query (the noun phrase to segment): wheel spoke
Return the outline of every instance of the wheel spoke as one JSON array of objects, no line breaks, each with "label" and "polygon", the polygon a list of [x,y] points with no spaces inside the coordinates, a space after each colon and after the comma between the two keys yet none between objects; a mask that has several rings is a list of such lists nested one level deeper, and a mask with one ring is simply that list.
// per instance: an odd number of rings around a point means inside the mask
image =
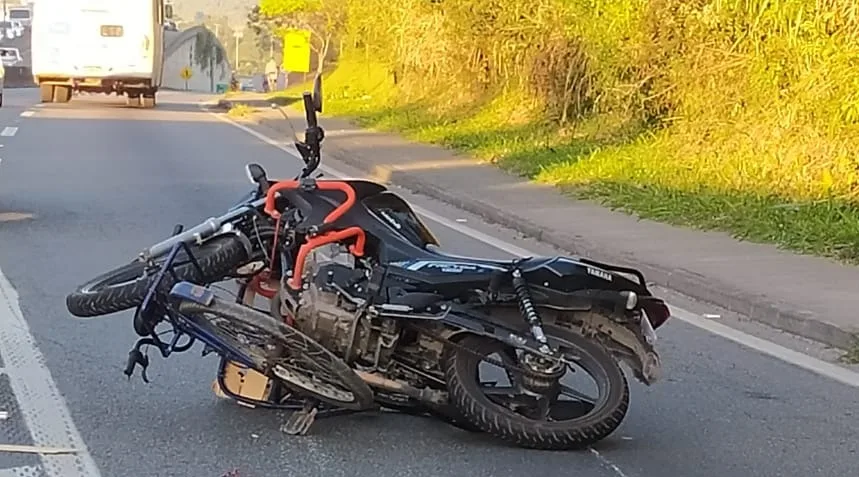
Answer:
[{"label": "wheel spoke", "polygon": [[572,397],[582,402],[587,404],[594,405],[597,401],[597,399],[576,390],[566,385],[560,384],[560,394],[565,396]]}]

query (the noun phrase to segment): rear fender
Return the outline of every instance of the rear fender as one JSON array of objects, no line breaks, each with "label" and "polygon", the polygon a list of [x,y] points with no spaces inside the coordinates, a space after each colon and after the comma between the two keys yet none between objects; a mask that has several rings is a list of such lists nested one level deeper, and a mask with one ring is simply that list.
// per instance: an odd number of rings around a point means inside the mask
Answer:
[{"label": "rear fender", "polygon": [[633,372],[636,379],[647,385],[652,385],[660,379],[662,374],[660,357],[654,348],[655,334],[649,333],[645,330],[646,324],[630,321],[621,322],[597,311],[558,313],[554,320],[554,324],[568,329],[602,345],[618,360],[626,363]]}]

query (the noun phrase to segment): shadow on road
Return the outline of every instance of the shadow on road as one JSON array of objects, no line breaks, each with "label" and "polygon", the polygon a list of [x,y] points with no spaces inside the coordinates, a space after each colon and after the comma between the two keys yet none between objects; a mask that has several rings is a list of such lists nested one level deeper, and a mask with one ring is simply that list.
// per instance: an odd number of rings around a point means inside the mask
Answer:
[{"label": "shadow on road", "polygon": [[238,105],[242,105],[253,108],[258,108],[263,109],[271,107],[272,104],[276,104],[279,106],[288,106],[301,100],[301,97],[288,97],[276,95],[264,96],[265,95],[251,96],[236,95],[219,101],[219,105],[228,109]]}]

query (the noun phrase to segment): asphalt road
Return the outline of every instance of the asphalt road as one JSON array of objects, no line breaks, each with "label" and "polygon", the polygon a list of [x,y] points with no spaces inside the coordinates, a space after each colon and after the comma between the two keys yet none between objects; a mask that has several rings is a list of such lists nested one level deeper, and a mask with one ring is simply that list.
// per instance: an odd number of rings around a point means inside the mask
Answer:
[{"label": "asphalt road", "polygon": [[[292,175],[300,166],[292,157],[189,103],[198,97],[166,92],[155,110],[126,109],[123,99],[81,95],[68,104],[38,107],[36,90],[9,90],[0,113],[0,355],[0,409],[9,415],[0,421],[0,443],[76,446],[75,456],[34,456],[0,451],[0,476],[148,476],[217,477],[234,468],[244,477],[279,476],[516,476],[657,477],[834,476],[856,475],[859,421],[856,389],[672,319],[660,333],[667,378],[650,389],[633,382],[631,411],[619,431],[591,452],[551,453],[514,449],[428,419],[389,414],[320,419],[307,437],[290,437],[277,430],[284,417],[274,412],[247,409],[215,399],[210,389],[217,359],[193,352],[164,361],[156,357],[150,369],[151,385],[120,374],[134,339],[129,312],[87,321],[74,320],[65,311],[64,296],[79,283],[131,259],[138,250],[167,236],[176,222],[195,224],[210,216],[219,215],[249,188],[242,167],[248,160],[262,163],[273,177]],[[442,243],[455,253],[505,256],[504,252],[430,220]],[[446,206],[415,197],[416,204],[439,215],[506,240],[516,238]],[[789,347],[813,350],[806,342],[790,341]],[[518,245],[542,251],[542,245],[519,240]]]}]

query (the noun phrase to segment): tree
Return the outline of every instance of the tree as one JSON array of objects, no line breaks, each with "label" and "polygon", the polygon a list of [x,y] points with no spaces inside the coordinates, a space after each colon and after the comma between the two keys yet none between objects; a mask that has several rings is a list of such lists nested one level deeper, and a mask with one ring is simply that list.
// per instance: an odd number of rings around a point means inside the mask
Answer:
[{"label": "tree", "polygon": [[261,13],[259,5],[256,5],[248,12],[246,24],[247,28],[253,33],[257,49],[262,52],[269,48],[273,52],[282,50],[282,41],[278,31],[282,25],[282,23]]},{"label": "tree", "polygon": [[344,30],[347,16],[347,0],[260,0],[260,12],[267,17],[281,22],[277,33],[282,33],[291,28],[307,29],[311,34],[311,48],[317,56],[317,72],[322,72],[325,60],[329,53],[333,38]]},{"label": "tree", "polygon": [[214,82],[215,70],[226,58],[226,53],[217,38],[209,30],[203,30],[196,34],[193,50],[194,61],[204,72],[208,70],[209,74],[211,91],[215,90]]}]

